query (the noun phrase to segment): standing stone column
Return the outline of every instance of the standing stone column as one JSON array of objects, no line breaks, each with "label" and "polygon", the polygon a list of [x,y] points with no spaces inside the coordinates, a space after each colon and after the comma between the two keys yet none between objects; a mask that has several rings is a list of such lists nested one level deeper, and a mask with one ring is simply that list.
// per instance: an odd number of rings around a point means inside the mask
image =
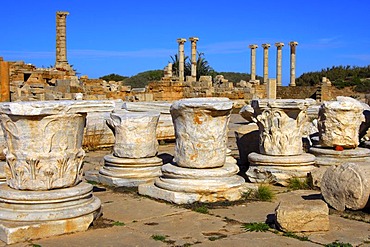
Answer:
[{"label": "standing stone column", "polygon": [[0,74],[1,98],[1,102],[9,102],[10,100],[10,79],[9,66],[9,62],[0,60]]},{"label": "standing stone column", "polygon": [[249,44],[249,48],[251,49],[251,70],[250,75],[251,73],[251,79],[249,80],[254,81],[256,80],[256,48],[258,48],[258,45],[254,44],[250,45]]},{"label": "standing stone column", "polygon": [[296,86],[295,79],[296,60],[296,47],[298,44],[298,42],[293,41],[289,43],[290,47],[290,82],[289,86]]},{"label": "standing stone column", "polygon": [[186,41],[186,39],[184,38],[178,38],[177,41],[179,45],[178,49],[178,53],[179,67],[178,66],[179,74],[179,81],[182,82],[184,81],[184,58],[185,60],[184,51],[184,44]]},{"label": "standing stone column", "polygon": [[282,86],[282,48],[284,45],[284,43],[278,43],[280,42],[276,43],[275,44],[275,45],[277,48],[276,68],[276,80],[277,86]]},{"label": "standing stone column", "polygon": [[172,68],[173,64],[172,63],[168,63],[167,68],[167,76],[171,78],[173,75]]},{"label": "standing stone column", "polygon": [[268,81],[268,50],[270,46],[270,44],[269,44],[265,43],[267,44],[262,44],[263,50],[264,48],[263,61],[263,83],[267,83]]},{"label": "standing stone column", "polygon": [[196,55],[197,55],[196,42],[200,39],[196,37],[190,37],[189,39],[191,42],[191,76],[193,81],[196,81],[197,64],[197,60]]},{"label": "standing stone column", "polygon": [[68,14],[69,16],[69,12],[59,11],[56,14],[56,61],[55,66],[57,69],[70,70],[71,70],[71,68],[68,63],[67,59],[66,40],[66,18]]}]

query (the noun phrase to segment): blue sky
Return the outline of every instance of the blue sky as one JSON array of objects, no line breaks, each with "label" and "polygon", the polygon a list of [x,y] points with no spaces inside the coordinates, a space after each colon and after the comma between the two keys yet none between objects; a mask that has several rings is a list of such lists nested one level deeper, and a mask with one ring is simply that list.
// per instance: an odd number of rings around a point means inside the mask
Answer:
[{"label": "blue sky", "polygon": [[[54,65],[55,61],[55,11],[67,11],[71,13],[67,18],[67,59],[81,75],[88,75],[90,79],[113,73],[131,76],[143,71],[163,68],[170,60],[170,56],[176,54],[178,47],[176,39],[182,37],[187,39],[192,36],[199,37],[198,48],[216,71],[250,72],[250,44],[258,44],[257,55],[257,74],[262,76],[262,59],[263,54],[262,43],[270,43],[269,56],[269,77],[276,77],[276,48],[273,44],[277,42],[284,42],[283,55],[283,85],[289,84],[289,41],[298,41],[296,73],[298,76],[305,72],[316,71],[335,65],[370,66],[370,1],[366,0],[312,0],[308,1],[272,0],[257,1],[239,0],[220,1],[222,0],[204,1],[199,0],[175,1],[63,0],[14,0],[1,2],[0,55],[7,61],[22,60],[40,67]],[[190,41],[185,43],[185,54],[190,56]]]}]

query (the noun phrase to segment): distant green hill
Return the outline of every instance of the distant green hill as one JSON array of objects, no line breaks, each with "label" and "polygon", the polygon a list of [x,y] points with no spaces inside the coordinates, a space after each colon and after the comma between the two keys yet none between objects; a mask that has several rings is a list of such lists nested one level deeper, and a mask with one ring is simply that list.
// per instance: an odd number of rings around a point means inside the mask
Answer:
[{"label": "distant green hill", "polygon": [[330,68],[323,69],[317,72],[310,72],[304,73],[296,79],[296,84],[299,86],[312,86],[317,85],[321,82],[322,77],[326,77],[333,83],[331,84],[339,88],[343,88],[349,86],[353,86],[355,91],[361,92],[370,93],[370,65],[364,67],[352,66],[346,65],[348,66],[334,66]]}]

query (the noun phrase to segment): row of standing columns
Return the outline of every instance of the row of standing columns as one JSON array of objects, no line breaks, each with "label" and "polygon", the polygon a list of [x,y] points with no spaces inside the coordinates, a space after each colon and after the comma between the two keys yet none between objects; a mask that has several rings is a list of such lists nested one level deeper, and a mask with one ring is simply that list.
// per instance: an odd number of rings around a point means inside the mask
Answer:
[{"label": "row of standing columns", "polygon": [[[277,48],[276,59],[276,82],[277,86],[282,86],[282,50],[284,43],[278,42],[274,44]],[[295,81],[296,56],[296,47],[298,44],[298,42],[293,41],[289,43],[291,49],[290,50],[290,82],[289,86],[296,86]],[[263,82],[266,83],[268,82],[268,50],[271,45],[266,43],[262,45],[264,51],[263,56]],[[256,80],[256,50],[259,46],[255,44],[249,45],[249,47],[251,50],[251,72],[250,70],[251,77],[251,81]]]},{"label": "row of standing columns", "polygon": [[[179,81],[183,82],[185,78],[184,73],[184,66],[185,68],[184,62],[185,58],[184,51],[184,45],[187,40],[184,38],[178,38],[177,41],[179,45],[178,47],[178,51],[179,71]],[[196,37],[190,37],[189,39],[191,42],[191,76],[194,81],[196,80],[196,65],[197,61],[196,56],[197,52],[196,48],[197,42],[200,39]]]}]

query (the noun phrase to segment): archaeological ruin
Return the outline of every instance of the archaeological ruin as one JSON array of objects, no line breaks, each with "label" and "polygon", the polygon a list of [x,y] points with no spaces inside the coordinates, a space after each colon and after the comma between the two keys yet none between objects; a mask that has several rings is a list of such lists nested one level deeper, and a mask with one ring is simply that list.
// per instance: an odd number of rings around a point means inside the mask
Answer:
[{"label": "archaeological ruin", "polygon": [[[195,230],[211,241],[221,239],[222,234],[237,235],[246,222],[262,221],[268,229],[264,234],[273,234],[277,237],[296,234],[313,234],[312,244],[324,245],[327,238],[337,241],[343,219],[338,216],[339,212],[359,211],[367,216],[370,205],[370,152],[369,148],[370,106],[350,96],[353,92],[340,90],[331,85],[329,78],[323,77],[319,86],[296,86],[296,55],[297,41],[290,41],[290,80],[288,86],[282,86],[282,62],[283,42],[276,42],[276,78],[269,77],[269,43],[263,43],[263,77],[256,77],[258,43],[245,46],[250,49],[250,81],[231,82],[222,75],[212,76],[197,75],[197,45],[202,39],[189,36],[191,75],[185,76],[185,50],[186,38],[178,38],[178,74],[173,68],[175,64],[169,63],[165,66],[163,79],[149,83],[145,88],[132,88],[121,82],[92,79],[85,75],[79,77],[67,58],[67,11],[56,12],[56,64],[48,68],[40,68],[22,61],[6,61],[0,56],[0,148],[4,150],[0,157],[0,240],[7,244],[37,240],[70,233],[100,230],[110,227],[114,233],[134,229],[136,224],[142,228],[151,227],[153,240],[158,227],[175,228],[182,232],[191,230],[211,220],[212,230]],[[265,201],[258,196],[262,187],[279,192]],[[169,224],[179,219],[191,221],[189,229],[182,222],[175,226]],[[306,185],[292,192],[292,180]],[[254,202],[260,203],[252,213],[248,212]],[[209,205],[212,215],[203,209]],[[257,235],[245,239],[257,241]],[[165,222],[157,223],[158,218],[166,218]],[[114,217],[124,217],[125,224]],[[176,246],[169,239],[166,245]],[[195,212],[203,213],[199,220]],[[370,223],[365,215],[364,225]]]}]

